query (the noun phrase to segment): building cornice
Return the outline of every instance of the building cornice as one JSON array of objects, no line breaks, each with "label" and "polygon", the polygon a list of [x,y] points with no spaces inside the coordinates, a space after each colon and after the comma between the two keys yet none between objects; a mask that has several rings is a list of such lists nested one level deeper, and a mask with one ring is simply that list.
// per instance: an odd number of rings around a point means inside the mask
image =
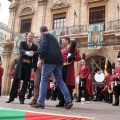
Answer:
[{"label": "building cornice", "polygon": [[50,9],[53,10],[61,9],[64,8],[68,8],[70,5],[64,1],[63,0],[59,0],[57,1],[52,5]]}]

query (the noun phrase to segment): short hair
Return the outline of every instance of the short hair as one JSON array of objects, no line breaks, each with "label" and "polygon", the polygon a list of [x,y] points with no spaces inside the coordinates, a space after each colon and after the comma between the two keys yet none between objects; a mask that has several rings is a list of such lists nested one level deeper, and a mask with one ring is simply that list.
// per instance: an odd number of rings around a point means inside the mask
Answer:
[{"label": "short hair", "polygon": [[40,32],[44,32],[48,31],[47,27],[45,26],[41,26],[40,28]]},{"label": "short hair", "polygon": [[61,39],[64,39],[70,43],[71,41],[69,37],[64,37]]},{"label": "short hair", "polygon": [[34,36],[34,33],[32,32],[28,32],[27,36],[29,34],[33,34]]}]

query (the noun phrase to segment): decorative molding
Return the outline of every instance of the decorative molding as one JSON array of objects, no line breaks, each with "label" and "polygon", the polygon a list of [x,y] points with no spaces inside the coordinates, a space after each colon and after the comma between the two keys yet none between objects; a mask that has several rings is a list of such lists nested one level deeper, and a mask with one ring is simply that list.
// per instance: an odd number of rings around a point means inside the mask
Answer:
[{"label": "decorative molding", "polygon": [[38,0],[39,6],[47,4],[47,1],[49,0]]},{"label": "decorative molding", "polygon": [[26,7],[22,8],[19,14],[20,18],[22,16],[30,15],[35,13],[34,7],[30,6],[24,6]]},{"label": "decorative molding", "polygon": [[116,46],[115,48],[114,46],[114,50],[120,50],[120,46]]},{"label": "decorative molding", "polygon": [[19,4],[13,3],[15,4],[11,4],[9,8],[10,10],[10,12],[16,12],[18,5]]},{"label": "decorative molding", "polygon": [[70,5],[63,0],[57,0],[51,7],[50,9],[53,10],[65,8],[68,8]]},{"label": "decorative molding", "polygon": [[88,2],[86,2],[86,4],[98,2],[107,2],[109,0],[88,0]]}]

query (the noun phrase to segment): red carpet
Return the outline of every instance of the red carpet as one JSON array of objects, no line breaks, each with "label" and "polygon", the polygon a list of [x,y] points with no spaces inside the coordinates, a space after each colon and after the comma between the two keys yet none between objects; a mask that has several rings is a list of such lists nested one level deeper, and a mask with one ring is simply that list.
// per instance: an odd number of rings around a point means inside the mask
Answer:
[{"label": "red carpet", "polygon": [[0,120],[94,120],[91,118],[77,117],[71,116],[67,116],[57,115],[42,113],[28,112],[30,111],[26,112],[28,111],[18,110],[8,109],[0,108]]}]

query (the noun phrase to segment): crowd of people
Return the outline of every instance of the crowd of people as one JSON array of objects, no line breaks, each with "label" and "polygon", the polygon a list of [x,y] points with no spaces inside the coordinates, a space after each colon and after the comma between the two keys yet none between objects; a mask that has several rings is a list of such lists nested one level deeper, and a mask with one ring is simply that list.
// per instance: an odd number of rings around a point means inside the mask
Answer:
[{"label": "crowd of people", "polygon": [[[40,31],[40,35],[41,33],[40,39],[39,46],[35,45],[33,41],[34,37],[34,33],[28,33],[27,38],[27,40],[21,42],[19,49],[20,53],[20,57],[18,60],[14,70],[12,71],[11,76],[13,78],[10,92],[8,101],[5,102],[8,103],[13,102],[17,95],[19,95],[19,98],[20,104],[24,104],[25,99],[28,99],[33,98],[29,104],[30,105],[35,108],[39,108],[44,109],[45,105],[45,99],[50,99],[54,100],[58,99],[58,103],[55,107],[63,107],[67,109],[70,109],[73,105],[74,98],[76,102],[81,102],[82,98],[84,98],[87,104],[91,100],[95,101],[102,100],[105,102],[113,103],[114,107],[119,105],[120,85],[120,53],[119,51],[118,58],[118,67],[113,66],[114,68],[111,75],[109,71],[109,69],[105,79],[105,83],[104,87],[102,86],[97,87],[97,85],[93,90],[92,86],[92,82],[93,80],[90,68],[86,65],[86,63],[85,54],[80,55],[78,50],[76,47],[76,43],[75,41],[71,41],[69,37],[66,37],[62,38],[62,44],[63,48],[61,49],[57,40],[53,35],[49,33],[46,26],[41,26]],[[78,85],[79,91],[77,96],[76,92],[73,96],[73,91],[75,88],[76,84],[74,66],[74,62],[79,61],[81,60],[81,65],[78,71],[77,76],[79,78]],[[3,70],[0,65],[0,79],[3,74]],[[0,96],[1,94],[1,79],[0,81]],[[115,96],[115,102],[113,99],[113,93]],[[20,86],[20,84],[21,79],[22,80],[22,84]],[[27,96],[25,96],[26,94],[27,92]]]}]

